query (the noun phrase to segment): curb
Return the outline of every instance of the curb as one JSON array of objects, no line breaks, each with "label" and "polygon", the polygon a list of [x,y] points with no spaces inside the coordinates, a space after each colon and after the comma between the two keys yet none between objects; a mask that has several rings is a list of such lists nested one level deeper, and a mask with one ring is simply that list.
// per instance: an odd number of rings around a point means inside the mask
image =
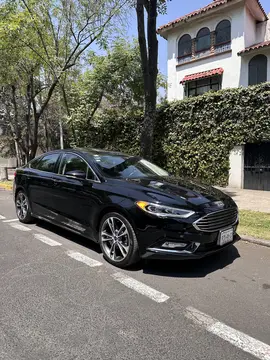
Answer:
[{"label": "curb", "polygon": [[246,236],[242,236],[240,235],[242,241],[243,241],[263,246],[268,247],[270,248],[270,240],[259,239],[251,237],[244,235]]},{"label": "curb", "polygon": [[12,190],[13,188],[13,186],[11,185],[1,184],[0,182],[0,189],[8,190]]}]

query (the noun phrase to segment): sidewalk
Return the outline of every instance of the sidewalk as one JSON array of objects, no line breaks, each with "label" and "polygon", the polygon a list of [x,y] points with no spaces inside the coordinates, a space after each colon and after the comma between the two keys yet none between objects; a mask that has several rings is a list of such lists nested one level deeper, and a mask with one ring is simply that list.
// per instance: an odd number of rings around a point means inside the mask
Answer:
[{"label": "sidewalk", "polygon": [[238,205],[239,209],[244,210],[260,211],[261,212],[270,213],[270,191],[263,191],[251,190],[231,188],[227,187],[228,188],[220,188],[220,191],[221,190],[232,197]]}]

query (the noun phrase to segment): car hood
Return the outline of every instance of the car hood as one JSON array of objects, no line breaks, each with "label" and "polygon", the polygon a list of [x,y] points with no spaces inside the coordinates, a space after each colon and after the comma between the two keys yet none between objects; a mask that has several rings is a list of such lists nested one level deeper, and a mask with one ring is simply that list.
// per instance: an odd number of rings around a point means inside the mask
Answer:
[{"label": "car hood", "polygon": [[169,203],[174,206],[181,205],[188,207],[196,208],[201,207],[205,210],[209,207],[209,211],[220,210],[236,205],[230,197],[219,190],[211,186],[204,185],[197,183],[190,179],[171,177],[162,178],[158,177],[156,178],[151,178],[129,179],[126,181],[144,188],[143,190],[145,194],[156,202]]}]

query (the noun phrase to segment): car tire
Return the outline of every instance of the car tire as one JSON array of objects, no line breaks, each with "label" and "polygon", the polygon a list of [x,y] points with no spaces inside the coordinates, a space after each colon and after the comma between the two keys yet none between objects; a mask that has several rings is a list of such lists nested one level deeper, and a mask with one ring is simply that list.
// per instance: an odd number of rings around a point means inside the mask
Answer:
[{"label": "car tire", "polygon": [[[99,240],[101,249],[103,253],[105,259],[110,263],[120,268],[125,268],[133,264],[137,263],[140,259],[139,253],[139,249],[137,239],[135,232],[131,224],[124,216],[116,212],[112,212],[105,215],[102,219],[100,224],[99,233]],[[113,228],[116,231],[113,235]],[[123,233],[125,235],[120,235]],[[113,220],[114,226],[112,223]]]},{"label": "car tire", "polygon": [[31,214],[31,211],[28,197],[27,196],[24,191],[20,190],[17,194],[15,199],[16,213],[19,220],[21,222],[26,224],[31,223],[35,220],[34,219]]}]

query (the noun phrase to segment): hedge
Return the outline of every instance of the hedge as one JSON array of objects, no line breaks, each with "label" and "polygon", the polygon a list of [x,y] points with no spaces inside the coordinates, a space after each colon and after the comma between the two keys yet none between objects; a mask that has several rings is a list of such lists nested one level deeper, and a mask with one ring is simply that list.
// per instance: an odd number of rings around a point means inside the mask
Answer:
[{"label": "hedge", "polygon": [[[210,92],[198,97],[190,98],[165,104],[159,107],[157,117],[154,142],[154,161],[176,175],[198,178],[207,183],[224,185],[228,182],[229,166],[229,154],[234,146],[244,144],[248,142],[258,142],[270,140],[270,82],[260,85],[244,88],[227,89],[216,92]],[[134,154],[139,153],[139,143],[142,115],[131,117],[127,115],[122,117],[110,116],[104,118],[88,130],[90,145],[101,148],[114,149]]]}]

